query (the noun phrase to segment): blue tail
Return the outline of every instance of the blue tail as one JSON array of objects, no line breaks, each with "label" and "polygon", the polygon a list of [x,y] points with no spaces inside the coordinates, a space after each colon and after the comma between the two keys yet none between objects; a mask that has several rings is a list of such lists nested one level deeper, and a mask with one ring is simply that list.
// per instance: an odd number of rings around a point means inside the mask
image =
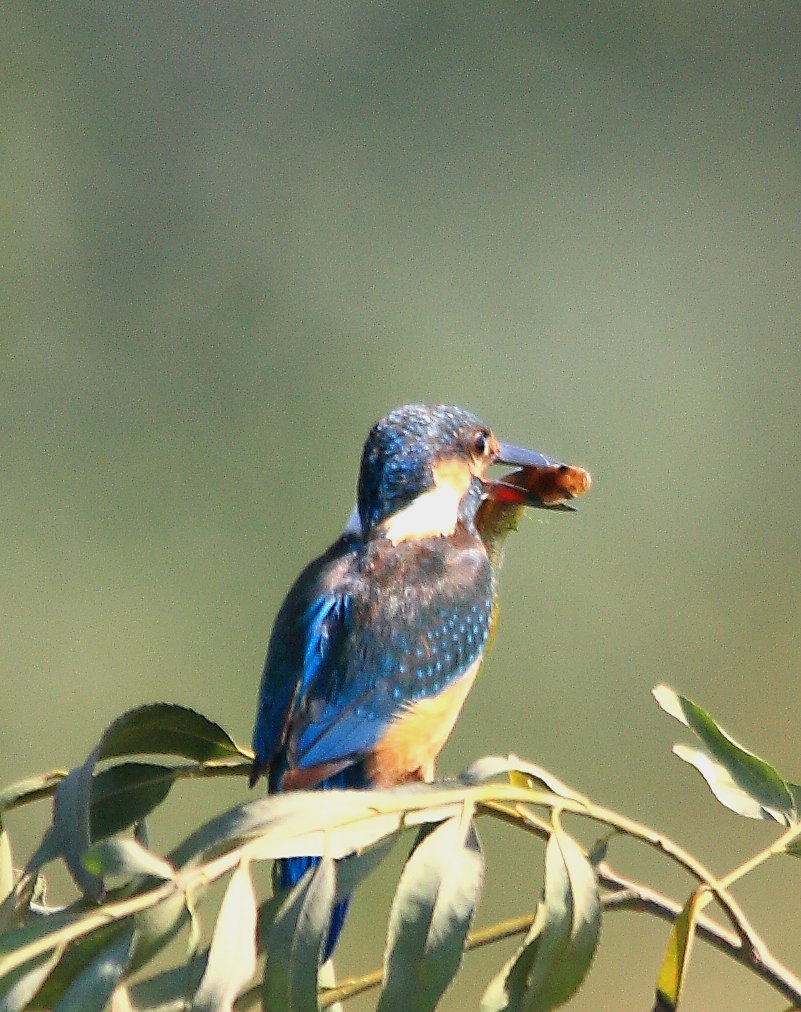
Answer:
[{"label": "blue tail", "polygon": [[[298,882],[309,868],[317,867],[321,858],[314,856],[299,856],[277,860],[277,883],[280,889],[289,889]],[[364,788],[368,786],[361,763],[356,763],[317,785],[317,789],[331,789]],[[351,898],[347,897],[334,905],[322,961],[328,960],[336,945],[344,923]]]}]

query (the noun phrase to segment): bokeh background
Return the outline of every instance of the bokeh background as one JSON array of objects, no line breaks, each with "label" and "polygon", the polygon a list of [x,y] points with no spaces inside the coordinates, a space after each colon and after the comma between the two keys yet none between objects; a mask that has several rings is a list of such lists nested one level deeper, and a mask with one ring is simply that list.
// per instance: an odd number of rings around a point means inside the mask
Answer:
[{"label": "bokeh background", "polygon": [[[248,742],[263,653],[273,614],[299,567],[333,538],[350,510],[361,443],[372,421],[401,402],[454,402],[477,411],[502,436],[589,467],[596,483],[577,515],[528,519],[508,547],[499,638],[441,763],[453,774],[479,755],[514,751],[547,767],[597,800],[662,828],[722,872],[768,842],[776,830],[723,811],[669,749],[682,730],[656,709],[649,689],[665,680],[707,707],[742,741],[799,779],[799,564],[801,300],[801,17],[797,3],[420,3],[414,2],[51,4],[20,1],[4,9],[2,39],[2,345],[0,558],[3,632],[0,745],[4,781],[82,760],[106,725],[126,707],[163,698],[193,705]],[[640,914],[608,917],[599,956],[575,1009],[648,1008],[668,928]],[[736,892],[776,955],[801,969],[801,866],[785,858],[750,878]],[[480,924],[533,907],[539,888],[539,851],[506,832],[486,831],[490,869]],[[724,958],[698,950],[688,982],[686,1010],[777,1009],[782,1000]],[[390,881],[360,898],[339,957],[343,974],[376,965]],[[178,789],[153,843],[165,846],[196,821],[245,797],[243,784]],[[654,857],[626,844],[612,847],[612,862],[684,898],[689,884]],[[443,1007],[473,1007],[502,954],[468,956],[464,979]],[[11,837],[22,853],[36,828],[17,818]]]}]

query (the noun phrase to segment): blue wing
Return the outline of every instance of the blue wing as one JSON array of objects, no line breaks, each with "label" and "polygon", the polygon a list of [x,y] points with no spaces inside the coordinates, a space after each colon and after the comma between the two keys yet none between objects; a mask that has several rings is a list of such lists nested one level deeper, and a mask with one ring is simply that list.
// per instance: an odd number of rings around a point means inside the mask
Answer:
[{"label": "blue wing", "polygon": [[489,633],[493,603],[492,573],[483,547],[455,548],[442,538],[432,540],[429,551],[414,543],[395,546],[386,541],[368,548],[357,564],[363,579],[353,584],[353,594],[336,611],[338,620],[328,632],[325,654],[315,658],[314,670],[307,664],[307,692],[298,698],[287,741],[289,766],[304,770],[358,759],[370,753],[411,703],[437,695],[462,676],[482,654]]},{"label": "blue wing", "polygon": [[[271,789],[277,789],[284,771],[326,769],[326,779],[370,754],[408,705],[423,698],[436,696],[465,673],[482,653],[489,633],[493,599],[492,573],[483,547],[454,549],[445,539],[432,539],[432,549],[421,553],[418,542],[395,546],[386,541],[365,548],[355,539],[345,538],[307,568],[291,590],[276,619],[265,664],[254,741],[256,756],[252,780],[268,769]],[[314,785],[315,779],[299,779],[297,785]]]},{"label": "blue wing", "polygon": [[291,721],[299,703],[322,666],[329,663],[344,632],[343,623],[347,615],[348,595],[336,589],[343,586],[342,577],[355,553],[355,538],[345,535],[303,571],[289,592],[276,618],[271,635],[260,687],[257,713],[253,736],[253,748],[256,756],[251,775],[251,786],[265,770],[270,773],[271,790],[273,786],[273,764],[281,760]]}]

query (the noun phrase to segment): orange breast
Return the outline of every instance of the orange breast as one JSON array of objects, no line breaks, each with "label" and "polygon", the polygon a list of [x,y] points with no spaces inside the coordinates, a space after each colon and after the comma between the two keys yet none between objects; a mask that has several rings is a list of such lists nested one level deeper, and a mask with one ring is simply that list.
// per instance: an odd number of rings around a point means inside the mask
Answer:
[{"label": "orange breast", "polygon": [[433,781],[435,761],[451,732],[474,681],[481,662],[479,657],[460,679],[438,695],[411,703],[377,745],[366,764],[371,782],[380,787],[387,787],[414,780]]}]

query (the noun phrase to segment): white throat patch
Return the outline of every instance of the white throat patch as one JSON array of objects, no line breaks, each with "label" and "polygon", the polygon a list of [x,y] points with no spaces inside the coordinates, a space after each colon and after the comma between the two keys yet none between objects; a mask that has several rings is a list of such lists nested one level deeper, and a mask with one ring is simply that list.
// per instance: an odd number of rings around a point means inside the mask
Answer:
[{"label": "white throat patch", "polygon": [[453,533],[457,524],[460,504],[470,485],[472,473],[466,462],[456,459],[442,461],[434,467],[435,487],[420,494],[414,501],[385,520],[379,527],[394,546],[404,541],[437,536],[447,536]]}]

